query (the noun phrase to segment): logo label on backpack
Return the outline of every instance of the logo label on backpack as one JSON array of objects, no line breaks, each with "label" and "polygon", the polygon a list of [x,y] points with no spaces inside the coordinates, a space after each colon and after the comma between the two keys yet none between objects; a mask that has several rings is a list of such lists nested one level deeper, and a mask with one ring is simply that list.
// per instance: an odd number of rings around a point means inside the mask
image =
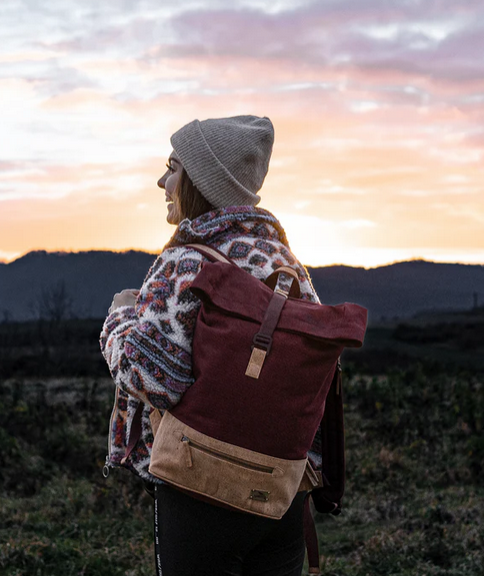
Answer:
[{"label": "logo label on backpack", "polygon": [[266,502],[269,500],[269,496],[270,492],[269,491],[257,490],[251,489],[251,493],[249,498],[253,500],[259,501]]}]

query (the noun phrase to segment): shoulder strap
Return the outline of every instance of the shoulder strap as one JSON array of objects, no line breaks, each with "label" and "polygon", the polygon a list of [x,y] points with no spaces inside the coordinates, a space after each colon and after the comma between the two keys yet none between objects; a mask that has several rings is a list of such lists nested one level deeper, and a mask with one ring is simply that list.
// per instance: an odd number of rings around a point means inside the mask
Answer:
[{"label": "shoulder strap", "polygon": [[310,506],[309,498],[311,493],[308,492],[305,497],[303,517],[304,535],[306,546],[308,565],[308,574],[310,575],[321,576],[320,567],[318,538],[313,515]]},{"label": "shoulder strap", "polygon": [[215,261],[219,261],[227,263],[236,264],[232,260],[220,251],[212,247],[200,244],[194,244],[186,244],[185,246],[193,249],[197,251],[206,257],[213,262]]},{"label": "shoulder strap", "polygon": [[325,409],[321,423],[321,447],[322,459],[323,487],[315,488],[311,494],[317,511],[337,515],[341,513],[341,500],[344,494],[345,482],[345,456],[344,433],[343,396],[340,359],[338,359],[337,365],[331,386],[326,399]]},{"label": "shoulder strap", "polygon": [[[280,274],[284,273],[292,277],[293,281],[288,292],[291,297],[300,298],[300,288],[298,275],[296,271],[288,266],[280,266],[266,278],[265,283],[271,289],[275,290],[277,285],[277,281]],[[185,246],[193,249],[205,256],[212,262],[219,261],[236,265],[235,262],[219,250],[205,245],[192,243],[193,244],[186,244]]]}]

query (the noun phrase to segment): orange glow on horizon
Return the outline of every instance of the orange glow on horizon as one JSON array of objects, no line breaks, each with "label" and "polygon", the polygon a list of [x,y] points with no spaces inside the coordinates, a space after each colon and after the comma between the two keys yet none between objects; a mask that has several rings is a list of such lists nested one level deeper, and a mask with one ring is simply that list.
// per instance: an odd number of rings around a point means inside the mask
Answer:
[{"label": "orange glow on horizon", "polygon": [[34,249],[79,251],[92,249],[125,250],[129,246],[158,253],[174,231],[165,221],[165,198],[156,186],[170,151],[170,134],[190,120],[244,114],[268,115],[273,120],[276,136],[270,171],[261,193],[261,205],[274,213],[285,226],[292,249],[299,259],[310,266],[340,264],[371,267],[414,258],[447,262],[484,263],[484,67],[474,47],[484,9],[475,6],[459,10],[442,4],[437,20],[430,3],[421,3],[408,13],[345,0],[323,6],[317,3],[259,2],[249,9],[241,0],[223,10],[202,2],[194,9],[170,4],[141,16],[132,6],[114,3],[106,12],[101,2],[70,13],[53,6],[49,18],[39,11],[34,35],[27,6],[11,4],[5,11],[8,33],[0,31],[2,43],[0,91],[6,116],[0,146],[0,260],[10,261]]}]

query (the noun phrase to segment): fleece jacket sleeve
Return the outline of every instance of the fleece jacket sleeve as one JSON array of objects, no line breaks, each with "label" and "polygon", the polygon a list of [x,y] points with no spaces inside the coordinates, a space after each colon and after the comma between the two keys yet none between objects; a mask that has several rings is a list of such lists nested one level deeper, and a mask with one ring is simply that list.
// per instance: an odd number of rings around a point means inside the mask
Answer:
[{"label": "fleece jacket sleeve", "polygon": [[120,307],[107,317],[104,323],[100,339],[101,350],[108,364],[114,383],[128,394],[157,409],[169,409],[180,401],[184,393],[194,382],[191,354],[194,328],[201,302],[190,292],[190,286],[201,268],[202,256],[197,252],[179,247],[164,251],[152,266],[142,287],[134,307]]}]

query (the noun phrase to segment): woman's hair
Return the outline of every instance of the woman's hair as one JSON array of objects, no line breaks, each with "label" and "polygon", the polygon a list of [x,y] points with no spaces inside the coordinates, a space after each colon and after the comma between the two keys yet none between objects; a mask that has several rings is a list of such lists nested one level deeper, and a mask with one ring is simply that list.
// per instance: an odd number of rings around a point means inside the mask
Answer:
[{"label": "woman's hair", "polygon": [[214,208],[205,198],[191,180],[184,168],[183,167],[178,181],[176,193],[174,194],[177,205],[182,219],[188,218],[190,221],[201,215],[214,209]]}]

